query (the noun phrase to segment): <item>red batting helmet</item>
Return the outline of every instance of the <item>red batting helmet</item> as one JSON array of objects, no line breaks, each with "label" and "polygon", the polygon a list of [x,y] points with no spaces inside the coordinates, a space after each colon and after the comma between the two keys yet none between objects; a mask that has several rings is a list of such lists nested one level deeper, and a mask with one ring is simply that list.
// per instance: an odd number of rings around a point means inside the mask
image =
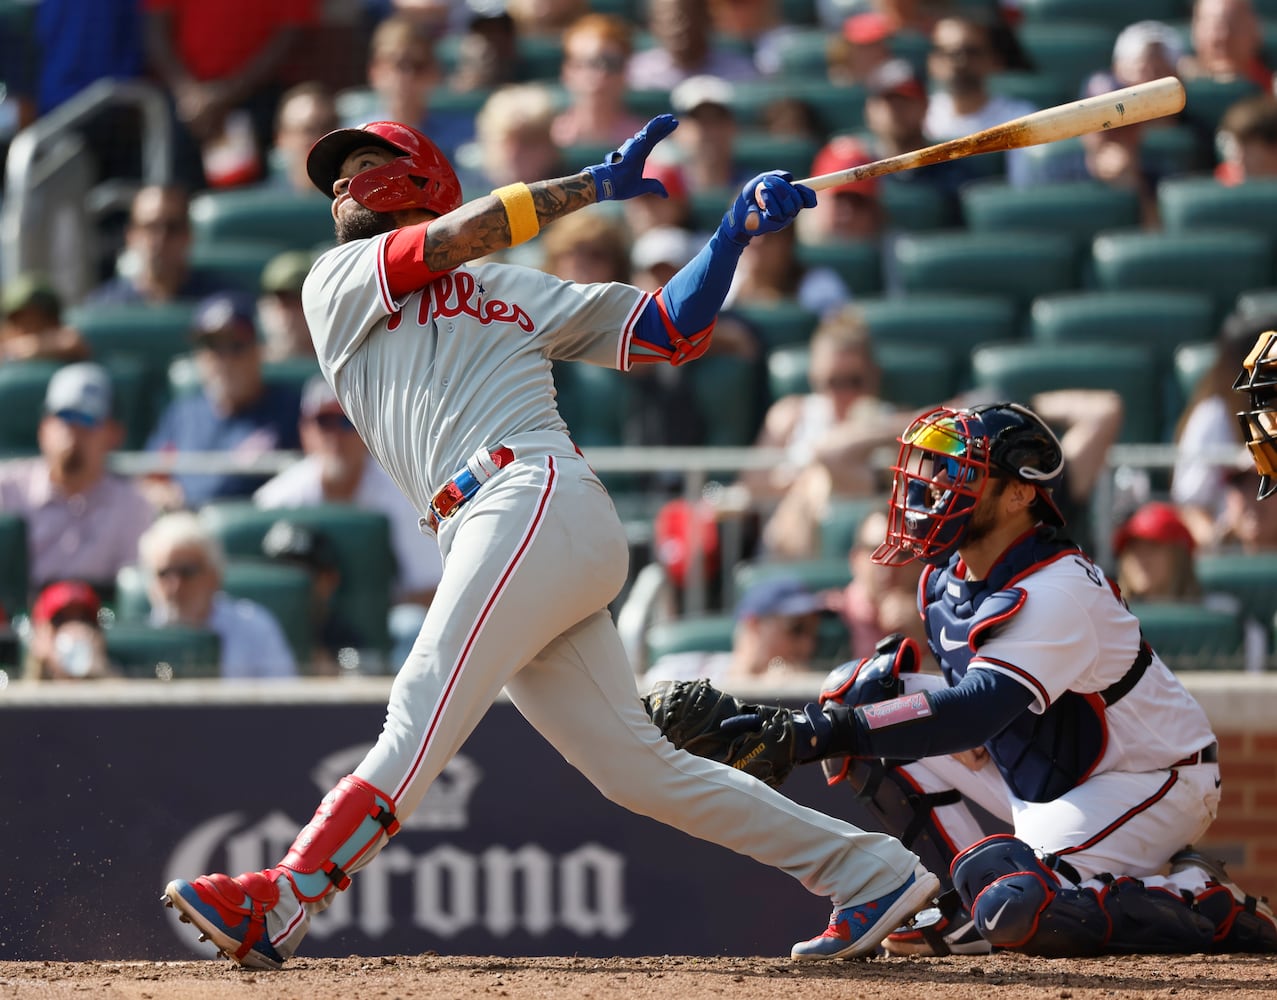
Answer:
[{"label": "red batting helmet", "polygon": [[307,173],[317,188],[331,198],[344,159],[362,146],[379,146],[399,155],[396,160],[359,173],[350,180],[349,193],[358,203],[371,210],[381,212],[420,208],[442,215],[462,205],[461,186],[452,165],[435,144],[421,132],[396,122],[376,121],[353,128],[338,129],[323,136],[312,146],[307,158]]}]

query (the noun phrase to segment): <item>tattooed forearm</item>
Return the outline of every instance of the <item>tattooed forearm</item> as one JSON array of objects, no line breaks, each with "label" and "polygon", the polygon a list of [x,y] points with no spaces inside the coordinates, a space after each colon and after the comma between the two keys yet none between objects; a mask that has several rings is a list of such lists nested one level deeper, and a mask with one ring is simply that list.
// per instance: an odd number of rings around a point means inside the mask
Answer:
[{"label": "tattooed forearm", "polygon": [[[424,246],[424,263],[433,270],[443,271],[509,247],[511,243],[511,231],[505,206],[497,196],[487,195],[470,202],[432,222],[427,231]],[[588,174],[575,175],[528,184],[541,226],[596,202],[596,184]]]}]

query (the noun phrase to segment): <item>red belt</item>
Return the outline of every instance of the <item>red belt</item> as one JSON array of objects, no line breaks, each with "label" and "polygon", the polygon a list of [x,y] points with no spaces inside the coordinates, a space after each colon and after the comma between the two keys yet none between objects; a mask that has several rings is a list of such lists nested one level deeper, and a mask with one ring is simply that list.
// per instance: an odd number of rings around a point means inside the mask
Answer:
[{"label": "red belt", "polygon": [[[432,531],[437,530],[439,522],[450,517],[471,498],[475,495],[486,480],[478,478],[467,465],[432,496],[425,520]],[[489,451],[488,456],[497,469],[501,469],[513,462],[515,456],[510,448],[502,446]]]}]

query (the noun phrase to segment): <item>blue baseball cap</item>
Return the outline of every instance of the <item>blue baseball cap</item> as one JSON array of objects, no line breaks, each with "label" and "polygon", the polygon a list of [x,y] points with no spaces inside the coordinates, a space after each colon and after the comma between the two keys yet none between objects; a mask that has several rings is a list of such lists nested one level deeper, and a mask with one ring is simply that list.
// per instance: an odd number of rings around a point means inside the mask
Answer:
[{"label": "blue baseball cap", "polygon": [[763,580],[748,588],[739,598],[736,609],[736,620],[750,617],[769,616],[798,616],[811,614],[826,610],[825,600],[811,591],[798,577],[780,576]]}]

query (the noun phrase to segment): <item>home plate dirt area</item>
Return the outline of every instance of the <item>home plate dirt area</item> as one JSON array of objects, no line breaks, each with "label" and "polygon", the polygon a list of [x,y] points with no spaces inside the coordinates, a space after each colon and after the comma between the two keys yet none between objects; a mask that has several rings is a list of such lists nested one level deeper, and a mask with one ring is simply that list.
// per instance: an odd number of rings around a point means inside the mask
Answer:
[{"label": "home plate dirt area", "polygon": [[248,972],[223,961],[0,962],[0,998],[93,998],[97,1000],[224,1000],[246,998],[297,1000],[348,997],[370,1000],[401,998],[513,998],[517,1000],[778,1000],[1047,1000],[1087,1000],[1091,998],[1174,998],[1178,1000],[1277,1000],[1277,957],[1243,955],[1113,956],[1096,959],[1047,960],[1005,953],[977,957],[885,958],[827,964],[798,964],[781,957],[505,958],[426,955],[292,960],[281,973]]}]

